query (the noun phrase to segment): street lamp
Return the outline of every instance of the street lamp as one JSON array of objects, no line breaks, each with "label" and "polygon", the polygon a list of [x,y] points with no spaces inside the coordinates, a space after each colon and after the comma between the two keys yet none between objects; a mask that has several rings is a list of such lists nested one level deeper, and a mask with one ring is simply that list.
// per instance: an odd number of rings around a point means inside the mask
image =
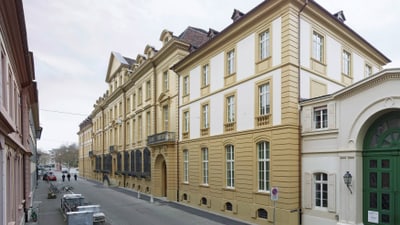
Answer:
[{"label": "street lamp", "polygon": [[352,182],[352,176],[348,170],[343,177],[344,181],[344,182],[349,190],[352,195],[352,191],[350,187]]}]

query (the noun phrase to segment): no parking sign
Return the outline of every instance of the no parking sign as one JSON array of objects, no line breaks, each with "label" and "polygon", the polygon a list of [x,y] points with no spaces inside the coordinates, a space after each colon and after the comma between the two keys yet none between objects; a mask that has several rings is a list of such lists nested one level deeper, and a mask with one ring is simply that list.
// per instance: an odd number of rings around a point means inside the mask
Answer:
[{"label": "no parking sign", "polygon": [[278,199],[278,188],[276,187],[272,187],[271,192],[271,200],[273,201],[277,201]]}]

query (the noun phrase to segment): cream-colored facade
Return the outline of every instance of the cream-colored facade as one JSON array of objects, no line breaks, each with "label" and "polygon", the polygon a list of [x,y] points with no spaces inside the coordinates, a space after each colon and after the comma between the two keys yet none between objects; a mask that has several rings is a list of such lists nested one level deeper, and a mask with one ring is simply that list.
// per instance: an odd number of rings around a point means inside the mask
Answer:
[{"label": "cream-colored facade", "polygon": [[[291,0],[269,0],[262,3],[245,15],[236,9],[232,15],[233,23],[219,33],[210,29],[207,41],[190,52],[188,45],[173,37],[172,33],[165,31],[161,34],[162,47],[158,52],[148,45],[143,55],[139,55],[133,64],[124,64],[112,53],[106,80],[110,85],[110,89],[96,104],[91,116],[93,123],[93,146],[91,164],[94,171],[90,176],[101,181],[106,174],[112,183],[200,208],[257,224],[275,224],[290,225],[299,224],[302,210],[302,180],[301,149],[300,100],[330,94],[356,82],[380,70],[390,60],[343,23],[344,16],[341,12],[333,15],[313,1]],[[275,205],[271,195],[271,189],[278,190],[278,198]]]},{"label": "cream-colored facade", "polygon": [[139,54],[134,60],[121,56],[119,53],[113,52],[110,58],[106,81],[109,85],[109,89],[102,97],[97,100],[91,115],[91,123],[83,122],[80,128],[80,166],[86,177],[106,182],[110,184],[131,188],[138,191],[173,200],[177,199],[177,145],[177,138],[176,134],[178,127],[178,76],[170,68],[180,60],[189,54],[192,49],[196,48],[209,38],[207,32],[189,26],[179,37],[174,36],[172,32],[165,30],[160,34],[160,41],[164,44],[159,51],[149,45],[145,46],[144,55]]}]

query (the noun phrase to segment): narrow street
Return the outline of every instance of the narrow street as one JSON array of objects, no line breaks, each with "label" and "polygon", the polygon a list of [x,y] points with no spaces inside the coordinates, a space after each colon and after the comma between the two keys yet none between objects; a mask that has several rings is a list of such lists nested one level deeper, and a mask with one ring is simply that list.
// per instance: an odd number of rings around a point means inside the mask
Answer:
[{"label": "narrow street", "polygon": [[73,187],[73,192],[83,194],[86,200],[90,204],[99,204],[106,217],[107,224],[118,225],[133,225],[137,224],[156,225],[162,224],[169,225],[191,225],[197,224],[218,225],[222,224],[237,225],[243,225],[248,224],[224,217],[184,206],[178,203],[162,201],[158,199],[154,199],[153,203],[150,202],[149,196],[141,194],[139,199],[137,193],[131,190],[117,187],[108,187],[94,181],[83,180],[79,178],[76,182],[73,178],[69,181],[62,182],[61,173],[56,172],[57,178],[56,186],[60,187],[68,185]]}]

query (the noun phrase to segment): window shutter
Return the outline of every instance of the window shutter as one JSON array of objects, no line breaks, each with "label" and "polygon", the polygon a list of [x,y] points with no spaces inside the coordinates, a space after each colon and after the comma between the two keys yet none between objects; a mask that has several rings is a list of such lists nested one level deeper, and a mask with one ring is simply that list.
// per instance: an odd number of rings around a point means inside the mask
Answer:
[{"label": "window shutter", "polygon": [[328,211],[333,212],[337,211],[336,210],[336,174],[329,174],[328,181]]},{"label": "window shutter", "polygon": [[334,129],[336,128],[336,124],[335,115],[336,114],[335,109],[335,103],[329,103],[327,108],[328,114],[328,128],[330,129]]},{"label": "window shutter", "polygon": [[304,107],[303,110],[302,115],[303,119],[302,123],[303,121],[302,128],[303,126],[303,131],[306,132],[307,132],[311,131],[312,123],[312,112],[310,107]]},{"label": "window shutter", "polygon": [[304,178],[305,180],[305,184],[303,192],[304,192],[304,208],[311,208],[312,206],[312,178],[311,180],[312,176],[310,173],[305,173]]}]

